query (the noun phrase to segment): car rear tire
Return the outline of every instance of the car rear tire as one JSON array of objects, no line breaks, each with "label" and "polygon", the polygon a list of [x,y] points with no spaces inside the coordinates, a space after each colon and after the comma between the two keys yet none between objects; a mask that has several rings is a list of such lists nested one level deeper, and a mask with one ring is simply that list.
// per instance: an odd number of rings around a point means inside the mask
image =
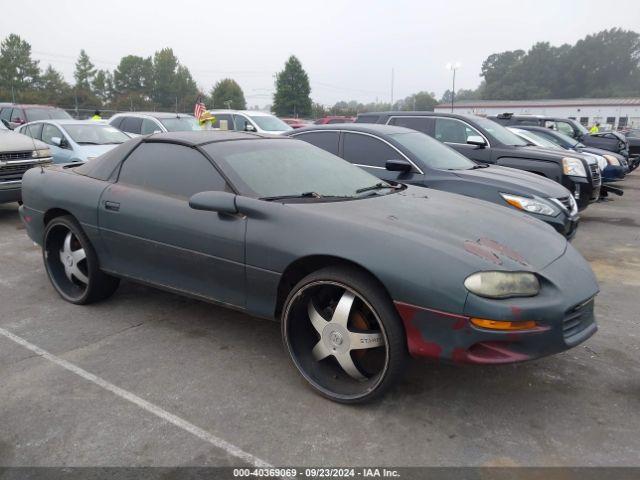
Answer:
[{"label": "car rear tire", "polygon": [[293,288],[285,302],[282,315],[282,331],[283,341],[293,363],[300,373],[316,392],[334,401],[342,403],[359,403],[372,400],[387,391],[402,375],[407,358],[406,337],[400,318],[385,290],[367,274],[355,268],[337,266],[321,269],[306,276]]},{"label": "car rear tire", "polygon": [[75,304],[87,304],[108,298],[114,293],[119,284],[119,279],[103,272],[99,268],[97,256],[88,238],[76,220],[72,216],[67,215],[54,218],[45,227],[43,246],[43,259],[49,279],[53,286],[63,299]]}]

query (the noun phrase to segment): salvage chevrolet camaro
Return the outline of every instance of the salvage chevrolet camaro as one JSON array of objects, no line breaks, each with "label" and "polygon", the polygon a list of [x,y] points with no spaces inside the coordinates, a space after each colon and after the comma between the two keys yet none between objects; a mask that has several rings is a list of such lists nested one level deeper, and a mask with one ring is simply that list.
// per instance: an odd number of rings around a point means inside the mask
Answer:
[{"label": "salvage chevrolet camaro", "polygon": [[21,216],[30,237],[42,246],[45,269],[56,291],[67,301],[83,305],[112,295],[123,277],[245,311],[251,315],[281,319],[283,341],[295,367],[316,391],[336,401],[351,403],[367,400],[381,394],[402,374],[409,355],[459,363],[496,364],[528,360],[572,348],[595,333],[594,298],[599,288],[588,264],[570,244],[549,226],[520,212],[446,192],[385,182],[327,152],[299,140],[267,137],[259,134],[211,131],[156,134],[131,140],[83,165],[57,165],[29,170],[24,177]]}]

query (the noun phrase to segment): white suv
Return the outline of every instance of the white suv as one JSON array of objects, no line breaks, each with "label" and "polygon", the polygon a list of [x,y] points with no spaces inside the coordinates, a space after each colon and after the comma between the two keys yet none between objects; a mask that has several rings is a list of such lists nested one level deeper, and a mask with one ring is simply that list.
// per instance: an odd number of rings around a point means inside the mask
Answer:
[{"label": "white suv", "polygon": [[200,130],[199,124],[192,115],[161,112],[128,112],[126,113],[119,113],[115,115],[108,120],[109,125],[119,129],[131,136],[145,135],[155,133],[175,131],[185,131]]},{"label": "white suv", "polygon": [[272,134],[280,134],[292,129],[290,126],[275,116],[271,114],[258,111],[238,110],[209,110],[210,113],[214,115],[215,121],[212,126],[214,129],[244,131]]}]

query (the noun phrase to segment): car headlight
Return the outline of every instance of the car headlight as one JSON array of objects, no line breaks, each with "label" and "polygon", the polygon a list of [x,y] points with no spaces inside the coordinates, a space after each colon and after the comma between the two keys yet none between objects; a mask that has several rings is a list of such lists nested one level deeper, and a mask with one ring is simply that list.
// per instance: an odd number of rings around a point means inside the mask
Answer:
[{"label": "car headlight", "polygon": [[504,193],[499,193],[505,201],[516,208],[527,212],[550,216],[554,216],[560,213],[558,209],[550,203],[543,199],[536,197],[530,198]]},{"label": "car headlight", "polygon": [[572,176],[587,177],[586,171],[584,165],[580,159],[569,157],[564,157],[562,160],[564,174]]},{"label": "car headlight", "polygon": [[35,158],[43,158],[50,157],[51,155],[51,150],[48,148],[44,149],[40,149],[34,150],[32,152],[32,157]]},{"label": "car headlight", "polygon": [[493,298],[527,297],[537,295],[540,290],[540,284],[538,278],[533,273],[522,272],[484,271],[475,273],[466,278],[464,285],[468,291],[482,297]]},{"label": "car headlight", "polygon": [[607,161],[609,165],[620,166],[620,161],[616,158],[614,156],[605,154],[603,156]]}]

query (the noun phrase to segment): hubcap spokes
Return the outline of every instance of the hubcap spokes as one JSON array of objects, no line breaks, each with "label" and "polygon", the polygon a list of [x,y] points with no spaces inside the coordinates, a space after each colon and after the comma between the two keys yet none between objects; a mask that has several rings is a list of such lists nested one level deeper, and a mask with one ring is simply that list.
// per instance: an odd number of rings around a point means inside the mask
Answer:
[{"label": "hubcap spokes", "polygon": [[384,341],[381,332],[354,332],[346,328],[355,298],[352,292],[345,290],[340,299],[334,311],[330,321],[325,320],[316,309],[311,299],[308,304],[308,315],[313,326],[321,338],[312,350],[313,357],[317,362],[329,356],[334,356],[341,368],[352,378],[363,381],[367,379],[355,365],[351,356],[351,351],[374,348],[384,345]]},{"label": "hubcap spokes", "polygon": [[81,248],[73,251],[71,246],[73,235],[71,231],[69,231],[64,239],[63,246],[59,253],[61,262],[64,267],[66,277],[73,282],[73,278],[86,285],[88,284],[88,277],[79,269],[78,265],[82,260],[86,259],[85,249]]}]

